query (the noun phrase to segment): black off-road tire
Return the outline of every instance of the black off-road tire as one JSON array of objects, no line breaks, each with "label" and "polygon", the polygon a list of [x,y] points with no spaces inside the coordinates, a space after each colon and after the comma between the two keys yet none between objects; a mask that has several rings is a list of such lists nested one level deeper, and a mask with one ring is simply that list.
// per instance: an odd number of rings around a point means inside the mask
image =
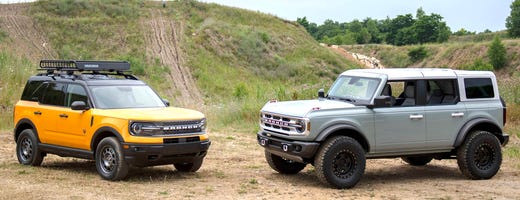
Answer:
[{"label": "black off-road tire", "polygon": [[40,166],[43,160],[45,154],[39,150],[38,144],[38,140],[33,130],[31,129],[25,129],[19,135],[17,140],[16,153],[19,163],[25,165]]},{"label": "black off-road tire", "polygon": [[265,151],[265,157],[270,167],[276,171],[282,174],[296,174],[298,173],[306,167],[306,164],[293,161],[289,160],[287,160],[279,156],[273,154],[267,151]]},{"label": "black off-road tire", "polygon": [[483,179],[490,179],[497,173],[501,166],[502,158],[501,146],[498,138],[489,132],[477,130],[473,132],[466,138],[464,142],[457,150],[457,161],[460,171],[467,177],[474,180]]},{"label": "black off-road tire", "polygon": [[315,158],[315,168],[318,179],[324,183],[340,189],[353,187],[359,182],[364,172],[366,164],[365,152],[361,145],[353,138],[344,136],[337,136],[329,139],[323,143]]},{"label": "black off-road tire", "polygon": [[401,157],[402,160],[407,163],[413,166],[423,166],[429,163],[433,158],[434,157],[426,156],[411,156],[407,157]]},{"label": "black off-road tire", "polygon": [[104,179],[114,181],[121,180],[125,178],[128,173],[129,167],[125,160],[120,142],[114,137],[108,137],[101,140],[96,149],[95,156],[96,167],[99,175]]},{"label": "black off-road tire", "polygon": [[191,163],[177,163],[173,164],[176,169],[181,172],[195,172],[199,170],[202,165],[203,161],[203,158],[197,158]]}]

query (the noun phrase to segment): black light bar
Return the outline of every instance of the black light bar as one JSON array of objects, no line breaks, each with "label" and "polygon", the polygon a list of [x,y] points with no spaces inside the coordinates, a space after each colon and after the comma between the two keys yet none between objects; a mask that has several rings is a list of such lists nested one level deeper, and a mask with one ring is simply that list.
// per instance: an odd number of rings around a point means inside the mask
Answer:
[{"label": "black light bar", "polygon": [[40,60],[40,68],[48,70],[64,70],[68,71],[72,70],[72,71],[76,70],[81,71],[126,71],[130,70],[130,63],[126,61],[87,61],[65,60]]}]

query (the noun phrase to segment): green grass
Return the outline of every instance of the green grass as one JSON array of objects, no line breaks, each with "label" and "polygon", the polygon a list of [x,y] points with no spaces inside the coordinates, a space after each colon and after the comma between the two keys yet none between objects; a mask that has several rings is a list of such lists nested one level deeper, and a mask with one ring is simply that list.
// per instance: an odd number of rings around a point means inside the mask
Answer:
[{"label": "green grass", "polygon": [[31,62],[27,59],[16,56],[5,50],[0,50],[0,77],[2,77],[0,80],[0,130],[5,130],[13,128],[13,121],[12,117],[13,109],[14,105],[20,97],[27,78],[36,72],[36,71]]}]

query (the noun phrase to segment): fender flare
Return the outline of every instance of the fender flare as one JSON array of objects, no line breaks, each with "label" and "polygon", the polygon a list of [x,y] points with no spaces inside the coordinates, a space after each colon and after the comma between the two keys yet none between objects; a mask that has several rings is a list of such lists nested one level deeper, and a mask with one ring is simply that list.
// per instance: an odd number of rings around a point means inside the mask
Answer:
[{"label": "fender flare", "polygon": [[[493,121],[489,119],[485,118],[477,118],[469,121],[465,124],[464,125],[459,131],[453,146],[456,147],[460,146],[464,141],[466,137],[469,133],[469,130],[482,123],[488,123],[494,125],[495,127],[496,128],[500,130],[499,125]],[[495,135],[498,137],[500,137],[500,136],[493,133]]]},{"label": "fender flare", "polygon": [[41,143],[39,138],[38,131],[36,127],[33,122],[29,119],[27,118],[23,118],[18,121],[16,125],[13,134],[14,140],[16,143],[18,135],[18,131],[24,131],[19,129],[22,124],[29,124],[32,128],[38,141],[38,143]]},{"label": "fender flare", "polygon": [[328,127],[321,131],[316,140],[320,142],[323,141],[330,136],[330,135],[339,130],[350,130],[354,131],[358,133],[354,139],[359,139],[364,141],[359,141],[368,153],[370,150],[370,145],[367,139],[361,130],[355,126],[354,125],[341,123],[342,124],[335,124]]},{"label": "fender flare", "polygon": [[94,148],[97,144],[99,142],[96,142],[97,138],[102,134],[106,132],[113,133],[111,134],[115,135],[120,142],[123,142],[124,140],[120,133],[115,129],[111,127],[107,126],[104,126],[97,129],[91,139],[90,146],[92,151],[95,151],[95,148]]}]

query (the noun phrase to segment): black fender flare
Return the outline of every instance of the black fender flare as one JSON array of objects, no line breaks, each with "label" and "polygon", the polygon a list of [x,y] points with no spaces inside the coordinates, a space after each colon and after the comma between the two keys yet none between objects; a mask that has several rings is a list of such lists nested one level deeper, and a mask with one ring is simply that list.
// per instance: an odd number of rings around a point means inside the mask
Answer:
[{"label": "black fender flare", "polygon": [[351,130],[356,132],[359,134],[354,135],[356,140],[361,140],[363,141],[359,141],[361,145],[368,153],[370,150],[370,145],[366,137],[360,129],[355,126],[350,124],[341,123],[339,124],[334,124],[328,127],[321,131],[317,138],[314,140],[321,142],[323,141],[327,138],[332,134],[339,130]]},{"label": "black fender flare", "polygon": [[24,124],[27,124],[31,126],[33,130],[36,135],[35,135],[38,141],[38,143],[41,143],[39,138],[38,131],[36,127],[33,122],[29,119],[25,118],[23,118],[19,120],[16,125],[13,134],[14,139],[15,143],[19,134],[18,132],[20,131],[20,132],[24,130],[19,130],[20,126]]},{"label": "black fender flare", "polygon": [[[482,123],[486,123],[494,125],[496,129],[500,130],[499,125],[493,121],[489,119],[485,118],[476,118],[466,122],[463,126],[459,131],[455,141],[453,147],[457,147],[461,145],[464,141],[467,135],[471,129],[478,125]],[[495,135],[500,138],[502,136],[492,133]]]},{"label": "black fender flare", "polygon": [[99,141],[97,141],[99,136],[104,133],[108,132],[111,133],[117,137],[117,138],[120,142],[124,142],[124,140],[120,133],[115,129],[111,127],[107,126],[103,126],[103,127],[98,128],[93,135],[93,136],[91,139],[91,141],[90,146],[92,151],[95,151],[95,148],[97,144]]}]

